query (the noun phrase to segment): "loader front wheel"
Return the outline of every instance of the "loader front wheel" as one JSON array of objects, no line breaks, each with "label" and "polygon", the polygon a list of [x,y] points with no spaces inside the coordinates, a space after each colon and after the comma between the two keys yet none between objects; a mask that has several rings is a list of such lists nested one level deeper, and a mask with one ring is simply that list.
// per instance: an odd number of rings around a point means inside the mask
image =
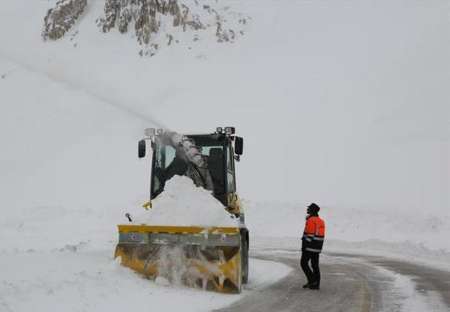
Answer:
[{"label": "loader front wheel", "polygon": [[241,235],[242,239],[241,250],[241,257],[242,277],[242,283],[247,285],[249,273],[249,249],[248,232],[246,231],[242,231]]}]

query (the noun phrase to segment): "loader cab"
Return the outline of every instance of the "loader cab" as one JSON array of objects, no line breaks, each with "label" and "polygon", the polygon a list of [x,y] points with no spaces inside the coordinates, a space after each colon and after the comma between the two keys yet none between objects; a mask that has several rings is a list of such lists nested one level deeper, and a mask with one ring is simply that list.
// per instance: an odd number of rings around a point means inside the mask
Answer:
[{"label": "loader cab", "polygon": [[[230,194],[234,194],[236,190],[235,159],[236,161],[242,153],[243,139],[238,137],[234,136],[234,130],[226,132],[218,129],[215,133],[198,135],[187,135],[187,137],[193,141],[200,151],[208,170],[213,185],[209,187],[217,199],[226,207],[230,207]],[[162,193],[166,182],[176,175],[185,175],[188,170],[188,166],[192,166],[180,152],[180,150],[173,146],[163,139],[157,137],[153,140],[152,147],[153,153],[151,183],[151,199],[155,198]],[[235,148],[241,154],[236,154]]]}]

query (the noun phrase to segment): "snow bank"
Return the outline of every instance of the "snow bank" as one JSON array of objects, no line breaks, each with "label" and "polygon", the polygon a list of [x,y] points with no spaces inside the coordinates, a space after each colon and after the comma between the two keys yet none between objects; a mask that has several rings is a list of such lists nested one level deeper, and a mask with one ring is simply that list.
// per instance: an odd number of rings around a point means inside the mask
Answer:
[{"label": "snow bank", "polygon": [[237,227],[237,220],[225,210],[224,206],[216,199],[212,196],[211,192],[196,186],[190,178],[183,176],[175,176],[166,183],[164,191],[152,202],[154,208],[136,216],[133,220],[135,224],[169,225],[190,226],[212,226]]},{"label": "snow bank", "polygon": [[[354,209],[349,207],[323,204],[320,213],[326,223],[327,228],[324,252],[343,252],[383,256],[421,263],[450,270],[450,243],[448,239],[450,235],[450,216],[448,212],[437,216],[431,215],[428,211],[416,212],[412,214],[404,211],[388,210],[382,208],[378,210]],[[301,245],[301,237],[303,232],[307,202],[262,202],[243,200],[246,213],[246,222],[252,237],[252,248],[256,249],[267,248],[283,249],[283,248],[299,250]]]},{"label": "snow bank", "polygon": [[438,292],[431,290],[424,292],[411,277],[396,273],[381,267],[378,267],[378,271],[387,277],[388,281],[387,285],[383,288],[381,290],[383,294],[383,306],[382,311],[414,312],[432,311],[435,312],[445,312],[449,310],[443,302],[441,297]]},{"label": "snow bank", "polygon": [[[417,212],[413,214],[402,211],[388,211],[382,208],[378,210],[357,209],[345,206],[327,205],[321,205],[320,215],[325,219],[327,230],[327,239],[339,240],[351,242],[358,242],[372,240],[378,240],[392,243],[407,242],[424,246],[430,249],[450,251],[450,243],[447,238],[450,234],[450,212],[435,216],[428,213],[428,211]],[[256,236],[275,237],[301,237],[304,226],[307,202],[262,202],[243,200],[246,210],[246,218],[249,228]]]},{"label": "snow bank", "polygon": [[290,268],[282,264],[266,261],[250,259],[250,280],[251,290],[247,289],[240,295],[221,294],[182,287],[165,286],[142,277],[112,260],[110,250],[102,249],[94,252],[90,251],[74,251],[34,252],[15,254],[3,254],[0,258],[0,266],[2,270],[0,277],[0,312],[26,312],[31,310],[36,312],[59,311],[75,312],[80,311],[112,312],[119,311],[153,311],[157,310],[171,312],[185,311],[190,312],[197,312],[208,311],[224,307],[240,299],[244,296],[282,278],[290,272]]},{"label": "snow bank", "polygon": [[248,283],[244,286],[244,290],[255,290],[263,288],[268,286],[276,282],[282,278],[287,276],[293,269],[286,265],[276,262],[272,262],[258,259],[250,258],[249,269],[249,279]]}]

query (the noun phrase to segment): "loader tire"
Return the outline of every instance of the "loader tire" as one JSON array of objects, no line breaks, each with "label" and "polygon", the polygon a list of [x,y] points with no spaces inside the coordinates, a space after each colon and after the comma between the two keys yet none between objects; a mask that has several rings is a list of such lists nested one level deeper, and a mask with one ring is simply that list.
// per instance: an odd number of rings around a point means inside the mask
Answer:
[{"label": "loader tire", "polygon": [[242,284],[246,284],[248,283],[249,269],[249,250],[248,231],[243,231],[241,237],[242,237],[241,252],[242,272]]}]

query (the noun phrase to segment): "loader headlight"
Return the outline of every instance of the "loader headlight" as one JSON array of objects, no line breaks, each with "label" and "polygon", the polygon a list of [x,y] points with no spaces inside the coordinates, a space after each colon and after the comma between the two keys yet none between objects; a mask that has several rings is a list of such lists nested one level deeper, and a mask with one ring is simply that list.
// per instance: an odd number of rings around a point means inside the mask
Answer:
[{"label": "loader headlight", "polygon": [[222,127],[218,127],[217,126],[216,131],[218,134],[222,134],[223,132],[223,128]]}]

